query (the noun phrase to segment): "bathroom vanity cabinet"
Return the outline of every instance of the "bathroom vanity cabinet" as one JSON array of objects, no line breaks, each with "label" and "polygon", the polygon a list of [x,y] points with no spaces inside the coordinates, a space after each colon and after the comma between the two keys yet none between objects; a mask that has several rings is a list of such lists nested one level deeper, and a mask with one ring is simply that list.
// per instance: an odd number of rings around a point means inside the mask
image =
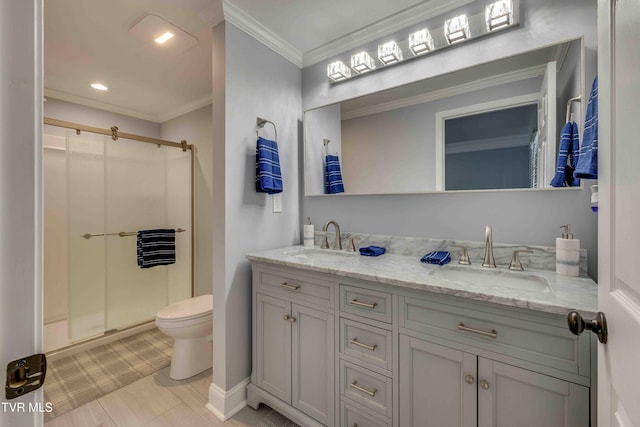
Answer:
[{"label": "bathroom vanity cabinet", "polygon": [[302,426],[379,427],[514,426],[587,427],[593,418],[590,409],[595,390],[595,345],[590,333],[574,337],[567,328],[565,315],[532,310],[393,285],[253,260],[253,374],[248,390],[248,403],[255,408],[262,402],[274,408]]}]

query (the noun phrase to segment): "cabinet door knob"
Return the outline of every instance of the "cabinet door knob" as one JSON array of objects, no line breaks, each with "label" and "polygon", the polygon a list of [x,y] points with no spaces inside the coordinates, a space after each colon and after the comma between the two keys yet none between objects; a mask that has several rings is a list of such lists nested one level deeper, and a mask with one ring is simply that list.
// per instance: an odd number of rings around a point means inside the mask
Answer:
[{"label": "cabinet door knob", "polygon": [[466,375],[465,377],[465,381],[469,384],[473,384],[474,382],[474,376],[470,375]]},{"label": "cabinet door knob", "polygon": [[488,381],[487,381],[483,379],[483,380],[480,381],[480,387],[485,390],[488,390],[490,386],[489,385]]},{"label": "cabinet door knob", "polygon": [[283,319],[286,320],[290,320],[290,316],[288,315],[284,315]]},{"label": "cabinet door knob", "polygon": [[568,327],[572,333],[579,336],[585,329],[591,331],[597,335],[599,342],[606,345],[608,337],[608,331],[606,318],[603,312],[598,312],[595,319],[585,321],[579,313],[575,311],[570,311],[567,316]]}]

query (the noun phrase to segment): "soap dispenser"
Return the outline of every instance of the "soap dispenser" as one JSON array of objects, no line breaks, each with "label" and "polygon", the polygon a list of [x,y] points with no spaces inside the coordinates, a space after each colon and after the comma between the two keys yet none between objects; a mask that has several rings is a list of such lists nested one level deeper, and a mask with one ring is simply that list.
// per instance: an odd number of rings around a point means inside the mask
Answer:
[{"label": "soap dispenser", "polygon": [[580,243],[579,239],[574,239],[573,235],[570,231],[570,225],[567,224],[559,227],[563,229],[562,236],[556,239],[556,273],[568,276],[579,276],[580,247]]}]

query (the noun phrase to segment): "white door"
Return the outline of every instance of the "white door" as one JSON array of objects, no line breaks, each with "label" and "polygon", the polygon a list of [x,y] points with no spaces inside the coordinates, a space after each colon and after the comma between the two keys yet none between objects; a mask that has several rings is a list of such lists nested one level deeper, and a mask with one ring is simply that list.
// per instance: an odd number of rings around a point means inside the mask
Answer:
[{"label": "white door", "polygon": [[598,221],[599,241],[599,290],[598,301],[599,309],[607,316],[609,336],[607,344],[598,346],[598,426],[640,426],[640,261],[640,168],[637,163],[640,158],[640,50],[640,3],[636,0],[610,0],[598,2],[599,142],[599,180],[600,208]]},{"label": "white door", "polygon": [[538,101],[538,129],[537,127],[539,145],[538,166],[538,187],[549,187],[555,172],[556,164],[556,119],[556,61],[547,63],[547,66],[539,94]]},{"label": "white door", "polygon": [[[42,154],[42,65],[41,56],[42,16],[42,0],[0,2],[0,61],[0,370],[4,387],[8,362],[42,351],[42,202],[41,168]],[[26,394],[11,400],[6,399],[4,389],[0,398],[0,427],[17,427],[42,425],[42,414],[38,410],[43,398],[41,389],[33,393]]]}]

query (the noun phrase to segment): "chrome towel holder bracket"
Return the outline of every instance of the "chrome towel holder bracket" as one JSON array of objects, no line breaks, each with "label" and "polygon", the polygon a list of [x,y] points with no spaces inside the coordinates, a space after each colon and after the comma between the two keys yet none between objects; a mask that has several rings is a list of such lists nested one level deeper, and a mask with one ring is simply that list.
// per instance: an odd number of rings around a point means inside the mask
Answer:
[{"label": "chrome towel holder bracket", "polygon": [[[264,127],[266,123],[270,123],[273,127],[274,129],[274,133],[275,137],[274,140],[277,141],[277,131],[275,123],[266,119],[260,117],[256,117],[256,125],[259,129]],[[259,130],[256,130],[256,134],[259,138]]]}]

